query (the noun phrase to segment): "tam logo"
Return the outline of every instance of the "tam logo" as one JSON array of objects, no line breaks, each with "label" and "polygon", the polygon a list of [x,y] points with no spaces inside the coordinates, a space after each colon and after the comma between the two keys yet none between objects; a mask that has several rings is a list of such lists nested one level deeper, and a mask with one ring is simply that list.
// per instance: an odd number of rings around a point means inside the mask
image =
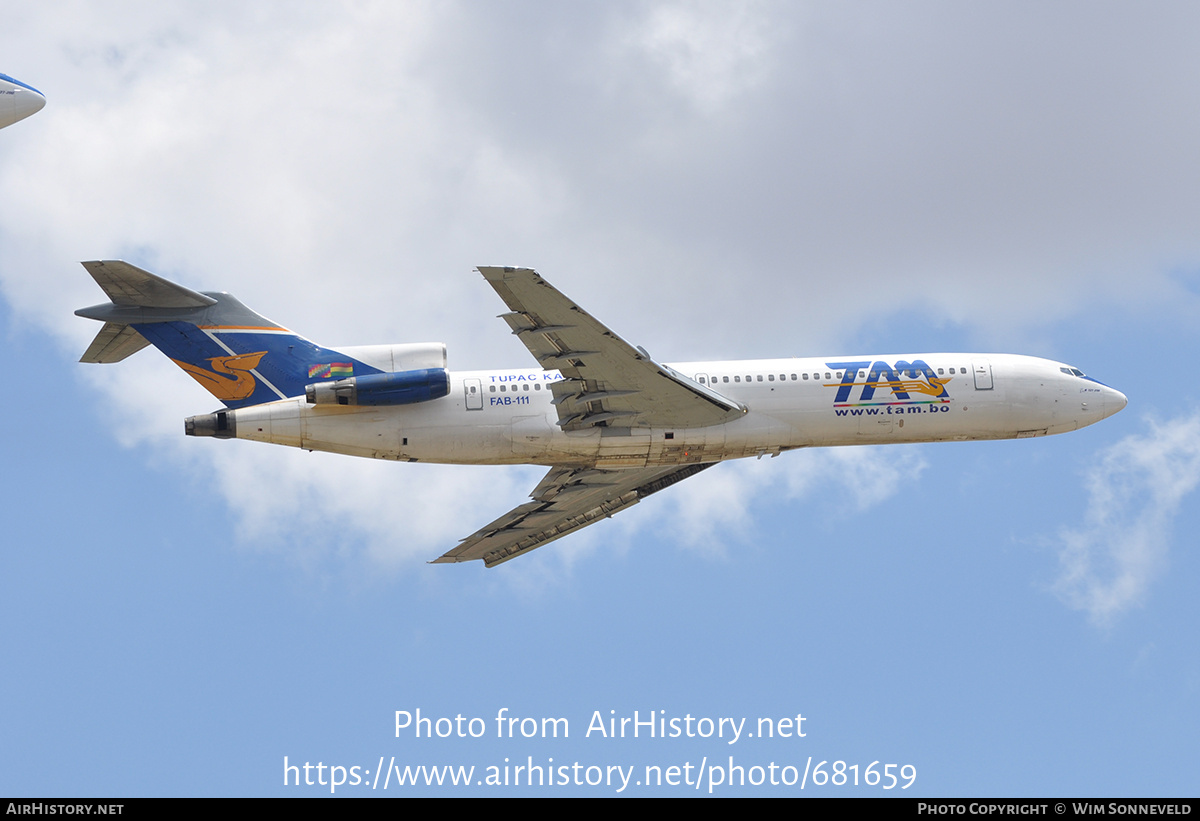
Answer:
[{"label": "tam logo", "polygon": [[[827,367],[843,371],[842,382],[823,385],[838,388],[834,401],[835,407],[849,404],[897,404],[917,402],[930,403],[937,400],[948,401],[950,397],[945,386],[953,377],[938,377],[930,366],[921,359],[910,362],[903,360],[897,361],[894,366],[880,360],[872,362],[868,360],[836,362],[826,362]],[[879,401],[872,402],[875,398],[875,390],[888,387],[892,394],[882,396]],[[854,388],[861,388],[857,403],[850,402]],[[913,393],[932,398],[915,400],[911,397]],[[866,370],[864,381],[858,381],[859,372]]]}]

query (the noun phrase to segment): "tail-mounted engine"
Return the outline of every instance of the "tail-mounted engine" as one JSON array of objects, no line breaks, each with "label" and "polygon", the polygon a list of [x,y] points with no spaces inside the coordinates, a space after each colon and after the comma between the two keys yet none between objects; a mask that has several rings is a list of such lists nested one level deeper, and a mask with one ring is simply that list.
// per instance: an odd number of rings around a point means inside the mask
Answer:
[{"label": "tail-mounted engine", "polygon": [[448,370],[442,368],[431,368],[391,373],[371,374],[322,383],[308,384],[304,390],[308,404],[369,405],[394,405],[411,404],[428,401],[446,396],[450,391]]}]

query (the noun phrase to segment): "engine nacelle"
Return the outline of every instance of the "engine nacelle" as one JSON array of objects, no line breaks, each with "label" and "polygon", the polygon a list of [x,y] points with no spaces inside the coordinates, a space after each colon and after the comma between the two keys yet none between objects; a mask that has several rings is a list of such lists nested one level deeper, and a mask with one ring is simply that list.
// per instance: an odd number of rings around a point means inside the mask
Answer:
[{"label": "engine nacelle", "polygon": [[236,438],[236,418],[234,410],[221,410],[211,414],[189,417],[185,421],[185,434],[189,436],[209,436],[222,439],[229,439]]},{"label": "engine nacelle", "polygon": [[418,403],[440,398],[449,394],[450,388],[448,371],[443,368],[430,368],[392,373],[371,374],[327,382],[307,385],[305,391],[307,403],[313,404],[366,405],[397,405]]}]

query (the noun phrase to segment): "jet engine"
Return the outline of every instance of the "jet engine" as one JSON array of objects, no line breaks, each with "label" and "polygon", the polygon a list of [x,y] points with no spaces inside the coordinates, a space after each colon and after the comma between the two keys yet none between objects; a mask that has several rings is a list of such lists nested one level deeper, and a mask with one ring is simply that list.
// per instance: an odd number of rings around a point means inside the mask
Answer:
[{"label": "jet engine", "polygon": [[331,382],[308,384],[304,390],[308,404],[371,405],[394,405],[411,404],[428,401],[446,396],[450,390],[448,370],[442,368],[431,368],[390,373],[372,374],[347,378]]}]

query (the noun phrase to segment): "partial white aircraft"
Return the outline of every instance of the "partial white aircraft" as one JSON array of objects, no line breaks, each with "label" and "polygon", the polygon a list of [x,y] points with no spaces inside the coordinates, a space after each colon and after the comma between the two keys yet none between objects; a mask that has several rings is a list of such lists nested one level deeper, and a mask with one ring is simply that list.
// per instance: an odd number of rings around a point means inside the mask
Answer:
[{"label": "partial white aircraft", "polygon": [[1075,430],[1119,412],[1127,403],[1126,396],[1064,363],[1020,355],[955,353],[896,354],[662,364],[626,342],[528,268],[484,267],[477,269],[510,309],[500,316],[532,353],[538,367],[449,372],[442,342],[325,349],[250,311],[229,293],[191,291],[122,261],[94,261],[82,263],[112,301],[75,312],[105,324],[80,361],[116,362],[152,343],[226,405],[225,409],[185,420],[187,435],[245,439],[372,458],[457,464],[539,464],[550,468],[526,502],[472,534],[434,562],[482,561],[490,568],[625,509],[643,498],[725,460],[820,446],[1027,438]]},{"label": "partial white aircraft", "polygon": [[19,121],[41,110],[46,105],[46,99],[42,93],[30,86],[7,75],[0,73],[0,129]]}]

